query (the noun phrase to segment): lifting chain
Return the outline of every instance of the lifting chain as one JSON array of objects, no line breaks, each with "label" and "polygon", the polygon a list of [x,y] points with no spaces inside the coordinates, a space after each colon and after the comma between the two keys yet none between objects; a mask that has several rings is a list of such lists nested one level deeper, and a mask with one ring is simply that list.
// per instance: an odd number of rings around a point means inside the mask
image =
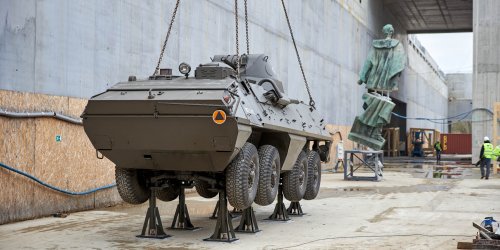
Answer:
[{"label": "lifting chain", "polygon": [[301,60],[297,47],[294,37],[292,29],[288,15],[285,5],[284,0],[281,0],[281,1],[286,19],[291,37],[293,43],[297,58],[305,84],[307,92],[308,92],[309,98],[310,99],[309,104],[312,108],[315,108],[315,103],[312,97],[308,83],[306,78]]},{"label": "lifting chain", "polygon": [[171,31],[173,24],[175,20],[176,15],[180,2],[180,0],[177,0],[176,3],[171,19],[169,26],[164,42],[158,61],[157,65],[153,74],[153,76],[157,75],[159,71],[161,61],[162,61],[164,53]]},{"label": "lifting chain", "polygon": [[250,54],[249,47],[249,37],[248,20],[248,13],[247,0],[244,0],[245,19],[246,36],[246,47],[247,51],[246,52],[248,56]]},{"label": "lifting chain", "polygon": [[239,79],[240,75],[240,68],[239,49],[239,36],[238,29],[239,31],[238,20],[238,0],[234,0],[235,6],[235,24],[236,42],[236,64],[237,76]]}]

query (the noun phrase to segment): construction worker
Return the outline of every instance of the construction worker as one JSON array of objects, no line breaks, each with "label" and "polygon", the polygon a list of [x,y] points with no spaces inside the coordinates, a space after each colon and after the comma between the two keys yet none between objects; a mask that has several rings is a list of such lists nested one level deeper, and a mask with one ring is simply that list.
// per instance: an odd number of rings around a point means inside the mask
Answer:
[{"label": "construction worker", "polygon": [[491,144],[489,139],[488,137],[484,137],[484,142],[481,148],[480,155],[481,162],[480,166],[481,174],[481,179],[485,178],[487,180],[489,179],[491,160],[493,158],[494,154],[494,149],[493,144]]},{"label": "construction worker", "polygon": [[436,150],[437,164],[440,164],[441,157],[441,153],[442,149],[440,141],[436,141],[434,145],[434,149]]},{"label": "construction worker", "polygon": [[494,153],[493,153],[495,158],[496,158],[497,161],[500,161],[500,145],[497,145],[495,149],[494,148]]}]

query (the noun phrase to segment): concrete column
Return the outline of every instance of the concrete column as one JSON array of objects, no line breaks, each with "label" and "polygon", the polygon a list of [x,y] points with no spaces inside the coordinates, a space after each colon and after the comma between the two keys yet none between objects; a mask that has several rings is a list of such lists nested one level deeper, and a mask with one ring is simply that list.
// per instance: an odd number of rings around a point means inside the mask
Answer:
[{"label": "concrete column", "polygon": [[[487,108],[492,110],[494,102],[500,102],[500,89],[499,85],[500,75],[500,19],[497,17],[500,12],[500,1],[494,0],[473,1],[474,58],[473,75],[473,108]],[[482,121],[493,118],[489,112],[480,112],[475,112],[473,116],[473,120],[478,122],[473,122],[472,127],[473,151],[473,162],[477,161],[480,149],[484,136],[493,137],[492,125],[492,121]]]}]

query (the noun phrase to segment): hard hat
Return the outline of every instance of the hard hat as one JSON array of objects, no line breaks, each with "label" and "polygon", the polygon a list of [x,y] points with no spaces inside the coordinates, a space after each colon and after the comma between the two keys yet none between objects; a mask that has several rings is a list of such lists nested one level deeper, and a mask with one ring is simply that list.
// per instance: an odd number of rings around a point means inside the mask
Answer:
[{"label": "hard hat", "polygon": [[489,137],[485,136],[484,139],[484,141],[489,141]]}]

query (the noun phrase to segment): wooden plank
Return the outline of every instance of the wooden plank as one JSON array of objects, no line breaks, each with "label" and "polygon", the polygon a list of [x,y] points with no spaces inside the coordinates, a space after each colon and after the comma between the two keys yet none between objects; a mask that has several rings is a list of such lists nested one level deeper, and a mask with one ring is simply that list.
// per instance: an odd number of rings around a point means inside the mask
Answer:
[{"label": "wooden plank", "polygon": [[473,242],[473,249],[500,249],[500,240],[479,239],[474,239]]},{"label": "wooden plank", "polygon": [[[33,135],[34,121],[30,121],[18,119],[11,119],[0,116],[0,131],[2,143],[0,145],[0,161],[4,164],[25,172],[34,173],[34,161],[35,139]],[[2,186],[0,194],[0,225],[9,222],[23,218],[33,218],[33,212],[31,207],[34,199],[33,193],[35,188],[41,188],[35,182],[27,180],[26,178],[2,168],[0,168],[0,182]]]},{"label": "wooden plank", "polygon": [[400,156],[399,149],[399,139],[400,141],[399,134],[399,127],[396,127],[392,128],[384,128],[383,131],[383,135],[386,141],[384,148],[384,153],[387,153],[387,156],[391,157]]},{"label": "wooden plank", "polygon": [[479,232],[482,237],[486,239],[491,240],[492,238],[486,233],[481,231]]},{"label": "wooden plank", "polygon": [[473,226],[479,230],[481,231],[479,233],[485,238],[489,240],[493,239],[489,236],[489,232],[490,234],[491,232],[480,225],[474,222],[473,221]]},{"label": "wooden plank", "polygon": [[491,232],[480,225],[474,222],[472,223],[473,227],[474,227],[479,230],[481,231],[490,233]]},{"label": "wooden plank", "polygon": [[352,127],[348,126],[344,126],[331,124],[327,124],[326,129],[329,133],[333,134],[332,137],[332,144],[330,152],[330,162],[326,163],[327,164],[322,164],[324,168],[331,169],[334,167],[337,162],[337,146],[341,141],[344,148],[344,150],[350,150],[354,148],[354,142],[351,141],[347,139],[349,133]]},{"label": "wooden plank", "polygon": [[412,141],[411,130],[409,134],[408,132],[407,139],[407,144],[406,142],[407,148],[407,155],[410,156],[411,156],[413,150],[413,146]]},{"label": "wooden plank", "polygon": [[457,245],[457,249],[473,249],[473,243],[471,242],[458,242]]},{"label": "wooden plank", "polygon": [[[4,142],[0,147],[0,162],[33,175],[43,181],[61,188],[73,191],[82,191],[109,184],[114,183],[114,164],[106,159],[98,160],[95,155],[95,150],[85,133],[82,126],[67,123],[52,118],[16,119],[0,117],[0,132],[4,136],[0,139]],[[6,170],[0,169],[0,181],[2,188],[0,195],[0,224],[18,220],[46,216],[52,213],[74,211],[115,203],[121,201],[115,189],[111,189],[86,196],[67,196],[50,190],[24,177]],[[76,117],[82,113],[87,101],[82,99],[12,91],[0,90],[0,106],[13,111],[54,111]],[[61,135],[62,141],[56,141],[56,135]]]}]

